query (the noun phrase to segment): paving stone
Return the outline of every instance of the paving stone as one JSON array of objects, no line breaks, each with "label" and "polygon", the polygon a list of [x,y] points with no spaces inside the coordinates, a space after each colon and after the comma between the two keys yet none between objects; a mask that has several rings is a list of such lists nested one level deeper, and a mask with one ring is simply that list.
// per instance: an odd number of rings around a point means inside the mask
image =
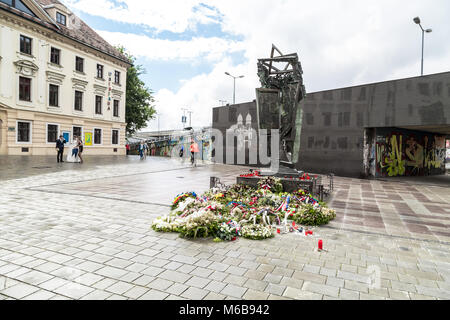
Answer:
[{"label": "paving stone", "polygon": [[181,295],[184,291],[188,289],[189,287],[185,285],[177,283],[175,283],[167,289],[165,291],[173,295]]},{"label": "paving stone", "polygon": [[106,288],[105,291],[111,292],[118,295],[122,295],[126,292],[134,287],[134,285],[125,282],[119,281]]},{"label": "paving stone", "polygon": [[345,280],[345,285],[343,286],[347,289],[361,292],[362,293],[369,293],[369,288],[368,284],[365,284],[360,282],[348,280]]},{"label": "paving stone", "polygon": [[107,278],[102,280],[101,280],[92,285],[92,287],[102,290],[103,290],[117,282],[118,281],[113,279]]},{"label": "paving stone", "polygon": [[221,294],[228,296],[229,296],[240,299],[248,289],[230,284],[228,284],[221,292]]},{"label": "paving stone", "polygon": [[211,281],[203,288],[206,290],[211,291],[215,293],[220,293],[227,284],[222,282],[216,281]]},{"label": "paving stone", "polygon": [[204,298],[209,292],[209,291],[197,288],[191,287],[188,288],[188,289],[181,294],[181,297],[192,300],[200,300]]},{"label": "paving stone", "polygon": [[341,288],[340,291],[339,298],[343,300],[359,300],[360,296],[360,292],[346,289],[345,288]]},{"label": "paving stone", "polygon": [[139,298],[145,294],[149,289],[144,287],[136,286],[135,286],[123,294],[122,295],[134,300],[138,299]]},{"label": "paving stone", "polygon": [[245,277],[256,280],[260,280],[264,279],[267,274],[267,272],[261,271],[250,270],[245,273]]},{"label": "paving stone", "polygon": [[403,291],[399,291],[391,289],[388,289],[389,294],[389,298],[397,300],[410,300],[410,298],[408,292]]},{"label": "paving stone", "polygon": [[259,291],[255,291],[255,290],[250,289],[244,294],[243,299],[246,300],[254,300],[258,301],[263,300],[267,300],[269,296],[269,293]]},{"label": "paving stone", "polygon": [[54,290],[57,293],[61,295],[69,297],[73,299],[80,299],[93,291],[94,291],[94,289],[80,284],[74,283],[73,282],[64,285]]},{"label": "paving stone", "polygon": [[308,292],[298,289],[289,287],[288,286],[283,294],[283,297],[287,297],[290,298],[297,300],[322,300],[322,295],[316,293]]},{"label": "paving stone", "polygon": [[21,299],[24,300],[28,300],[41,301],[48,300],[54,296],[56,295],[52,292],[44,290],[40,290],[36,292]]},{"label": "paving stone", "polygon": [[229,274],[222,272],[216,271],[212,273],[209,277],[209,279],[219,281],[223,281],[228,275]]},{"label": "paving stone", "polygon": [[318,294],[325,295],[333,297],[338,297],[339,295],[339,288],[332,286],[310,282],[306,281],[302,289],[305,291],[313,292]]},{"label": "paving stone", "polygon": [[278,285],[271,283],[270,282],[266,288],[265,287],[265,292],[276,295],[282,296],[283,292],[286,290],[286,286]]},{"label": "paving stone", "polygon": [[38,291],[39,291],[39,288],[37,287],[22,283],[20,283],[0,291],[0,294],[16,299],[21,299]]},{"label": "paving stone", "polygon": [[214,292],[209,292],[204,298],[204,300],[215,300],[213,301],[224,300],[225,298],[225,296]]},{"label": "paving stone", "polygon": [[31,285],[38,285],[49,280],[53,278],[55,276],[38,271],[33,270],[29,272],[16,277],[16,279]]},{"label": "paving stone", "polygon": [[168,298],[169,294],[156,290],[152,289],[148,291],[137,300],[164,300],[167,296]]},{"label": "paving stone", "polygon": [[297,271],[293,274],[292,278],[296,279],[301,280],[319,283],[324,284],[326,281],[327,277],[320,275],[307,272]]},{"label": "paving stone", "polygon": [[95,290],[93,291],[82,298],[80,299],[83,300],[105,300],[114,295],[112,293],[100,290]]},{"label": "paving stone", "polygon": [[162,273],[158,275],[158,277],[164,279],[180,283],[184,283],[192,277],[191,275],[187,275],[187,274],[175,271],[167,270]]}]

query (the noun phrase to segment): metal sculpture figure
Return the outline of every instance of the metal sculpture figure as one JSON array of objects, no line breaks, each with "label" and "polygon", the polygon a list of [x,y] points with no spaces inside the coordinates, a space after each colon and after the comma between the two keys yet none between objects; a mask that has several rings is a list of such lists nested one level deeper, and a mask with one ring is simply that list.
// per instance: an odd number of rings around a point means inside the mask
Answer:
[{"label": "metal sculpture figure", "polygon": [[[293,168],[294,164],[298,158],[298,154],[294,153],[294,145],[300,143],[296,130],[301,130],[301,122],[299,127],[297,113],[301,111],[299,104],[306,96],[306,92],[302,77],[303,73],[302,67],[297,53],[285,55],[274,45],[272,45],[271,58],[258,59],[258,74],[262,87],[257,90],[258,121],[260,129],[280,129],[280,162],[282,166]],[[281,63],[285,68],[276,67]],[[298,152],[299,147],[296,147],[296,153]]]}]

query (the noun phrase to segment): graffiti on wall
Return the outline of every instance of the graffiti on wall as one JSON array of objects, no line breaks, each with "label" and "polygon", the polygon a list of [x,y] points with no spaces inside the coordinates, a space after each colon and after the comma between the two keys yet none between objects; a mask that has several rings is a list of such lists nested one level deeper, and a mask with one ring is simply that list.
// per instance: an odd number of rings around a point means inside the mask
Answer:
[{"label": "graffiti on wall", "polygon": [[396,131],[387,132],[377,132],[376,154],[376,166],[377,176],[387,177],[406,176],[419,176],[445,173],[445,154],[446,150],[445,143],[446,136],[430,134],[419,132]]}]

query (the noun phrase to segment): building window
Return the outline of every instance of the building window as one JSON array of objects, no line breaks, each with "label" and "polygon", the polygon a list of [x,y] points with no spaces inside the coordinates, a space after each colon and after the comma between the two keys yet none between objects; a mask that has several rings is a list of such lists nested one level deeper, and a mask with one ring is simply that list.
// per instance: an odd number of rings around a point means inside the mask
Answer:
[{"label": "building window", "polygon": [[20,36],[20,52],[25,54],[32,55],[32,39],[28,37],[21,35]]},{"label": "building window", "polygon": [[59,133],[59,125],[49,124],[47,126],[47,143],[54,143],[57,141]]},{"label": "building window", "polygon": [[79,111],[83,111],[83,92],[77,91],[75,91],[75,107],[74,105],[75,110]]},{"label": "building window", "polygon": [[59,86],[51,84],[49,86],[49,105],[53,107],[59,107]]},{"label": "building window", "polygon": [[324,119],[324,126],[328,127],[331,126],[331,113],[329,112],[325,113],[323,113]]},{"label": "building window", "polygon": [[104,66],[99,64],[97,64],[97,78],[102,79],[104,78],[103,73],[104,75]]},{"label": "building window", "polygon": [[36,17],[34,13],[20,0],[0,0],[0,2],[2,2],[23,12],[33,17]]},{"label": "building window", "polygon": [[314,117],[312,113],[306,113],[306,121],[307,125],[314,125]]},{"label": "building window", "polygon": [[31,100],[31,78],[19,77],[19,100],[23,101],[27,101],[30,102]]},{"label": "building window", "polygon": [[66,16],[58,12],[56,14],[56,19],[57,23],[61,24],[62,25],[66,26]]},{"label": "building window", "polygon": [[100,115],[102,114],[102,97],[100,96],[96,96],[95,101],[95,114]]},{"label": "building window", "polygon": [[119,143],[119,130],[112,130],[112,144],[114,145],[118,145]]},{"label": "building window", "polygon": [[17,122],[17,142],[22,143],[30,143],[31,141],[31,122],[26,122],[21,121]]},{"label": "building window", "polygon": [[344,115],[344,126],[350,126],[351,122],[351,113],[349,112],[345,112]]},{"label": "building window", "polygon": [[60,56],[61,50],[52,47],[51,50],[51,63],[55,64],[60,65]]},{"label": "building window", "polygon": [[73,136],[75,140],[75,137],[82,137],[82,127],[80,127],[74,126],[73,129]]},{"label": "building window", "polygon": [[102,144],[102,129],[94,129],[94,144],[98,145]]},{"label": "building window", "polygon": [[113,103],[113,116],[115,117],[119,117],[119,102],[118,100],[114,100]]},{"label": "building window", "polygon": [[119,71],[115,71],[115,84],[120,84],[120,73]]},{"label": "building window", "polygon": [[84,59],[80,57],[76,57],[76,63],[75,67],[76,71],[80,72],[84,72]]},{"label": "building window", "polygon": [[313,149],[314,147],[314,139],[315,141],[314,137],[308,137],[308,149]]}]

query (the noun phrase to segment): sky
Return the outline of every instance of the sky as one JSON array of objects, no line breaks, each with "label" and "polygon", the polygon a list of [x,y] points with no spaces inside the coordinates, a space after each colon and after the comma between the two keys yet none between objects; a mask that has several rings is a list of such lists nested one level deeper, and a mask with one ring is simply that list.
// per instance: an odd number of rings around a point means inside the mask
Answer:
[{"label": "sky", "polygon": [[295,0],[96,0],[62,0],[63,3],[110,43],[123,45],[147,71],[141,78],[154,93],[156,109],[159,115],[143,131],[173,130],[183,129],[181,119],[185,108],[193,112],[191,120],[194,127],[210,126],[212,121],[212,108],[233,102],[233,79],[224,73],[245,77],[236,81],[236,103],[248,102],[255,99],[255,88],[260,86],[257,76],[257,59],[269,57],[273,43],[285,54],[298,52],[304,71],[304,80],[307,92],[313,92],[374,82],[419,76],[421,67],[422,32],[412,19],[417,16],[421,18],[423,27],[434,31],[425,35],[425,74],[450,71],[450,18],[450,0],[323,0],[317,1]]}]

